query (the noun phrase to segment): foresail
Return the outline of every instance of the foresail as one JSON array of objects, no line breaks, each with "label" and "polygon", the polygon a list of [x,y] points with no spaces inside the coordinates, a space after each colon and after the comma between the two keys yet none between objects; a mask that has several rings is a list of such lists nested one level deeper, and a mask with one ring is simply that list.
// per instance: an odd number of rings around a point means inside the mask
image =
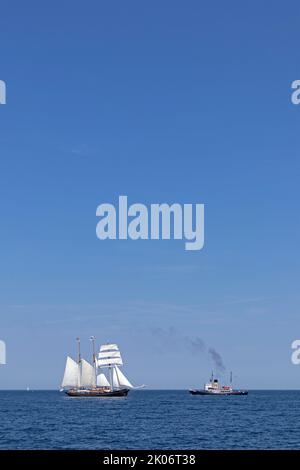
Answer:
[{"label": "foresail", "polygon": [[67,358],[65,370],[63,380],[61,386],[63,388],[69,388],[76,387],[78,386],[79,378],[79,368],[77,362],[72,359],[72,358],[68,356]]},{"label": "foresail", "polygon": [[84,359],[82,359],[81,366],[81,387],[91,388],[95,386],[95,371],[93,366],[88,362]]},{"label": "foresail", "polygon": [[130,388],[134,388],[134,387],[126,377],[121,371],[117,365],[115,368],[116,369],[116,373],[119,384],[121,387]]}]

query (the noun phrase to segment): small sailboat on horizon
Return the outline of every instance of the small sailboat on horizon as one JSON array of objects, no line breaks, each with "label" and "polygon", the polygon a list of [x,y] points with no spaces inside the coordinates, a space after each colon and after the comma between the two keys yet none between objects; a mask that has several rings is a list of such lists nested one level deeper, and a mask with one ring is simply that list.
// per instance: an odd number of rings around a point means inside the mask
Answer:
[{"label": "small sailboat on horizon", "polygon": [[65,371],[61,387],[61,391],[65,391],[68,396],[75,397],[116,397],[127,396],[128,390],[141,387],[134,387],[120,369],[123,363],[120,351],[117,344],[108,343],[100,346],[100,351],[97,359],[95,351],[95,338],[91,337],[93,348],[93,355],[92,364],[81,357],[80,344],[80,339],[77,337],[78,349],[78,359],[76,361],[68,355],[66,362]]}]

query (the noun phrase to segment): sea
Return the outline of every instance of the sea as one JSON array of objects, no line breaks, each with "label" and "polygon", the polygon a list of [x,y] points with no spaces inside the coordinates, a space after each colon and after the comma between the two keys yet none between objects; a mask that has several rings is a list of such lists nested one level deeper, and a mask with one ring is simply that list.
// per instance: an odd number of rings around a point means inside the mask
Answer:
[{"label": "sea", "polygon": [[249,391],[249,396],[192,396],[185,390],[141,390],[129,392],[128,397],[116,398],[71,398],[57,391],[0,391],[0,449],[103,449],[107,450],[128,449],[271,449],[300,449],[300,391]]}]

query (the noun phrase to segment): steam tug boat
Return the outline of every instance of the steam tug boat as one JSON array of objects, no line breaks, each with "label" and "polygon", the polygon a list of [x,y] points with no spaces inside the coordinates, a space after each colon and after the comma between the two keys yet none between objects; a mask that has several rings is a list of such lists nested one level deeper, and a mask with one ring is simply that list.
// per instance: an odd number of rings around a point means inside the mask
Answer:
[{"label": "steam tug boat", "polygon": [[191,389],[190,388],[189,393],[193,395],[216,395],[220,396],[220,395],[224,396],[233,395],[248,395],[248,390],[238,390],[233,388],[232,383],[232,372],[230,375],[230,385],[228,386],[223,386],[219,383],[218,379],[214,379],[213,374],[213,372],[209,383],[204,384],[204,389]]}]

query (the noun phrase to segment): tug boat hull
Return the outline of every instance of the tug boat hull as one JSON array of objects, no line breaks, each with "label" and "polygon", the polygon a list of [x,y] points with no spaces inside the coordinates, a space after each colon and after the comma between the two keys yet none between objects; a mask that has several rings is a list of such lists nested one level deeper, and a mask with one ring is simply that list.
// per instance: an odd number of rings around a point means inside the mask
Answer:
[{"label": "tug boat hull", "polygon": [[248,391],[246,390],[242,390],[222,391],[215,391],[199,390],[195,389],[193,390],[189,390],[189,393],[193,395],[202,395],[219,396],[238,395],[248,395]]}]

